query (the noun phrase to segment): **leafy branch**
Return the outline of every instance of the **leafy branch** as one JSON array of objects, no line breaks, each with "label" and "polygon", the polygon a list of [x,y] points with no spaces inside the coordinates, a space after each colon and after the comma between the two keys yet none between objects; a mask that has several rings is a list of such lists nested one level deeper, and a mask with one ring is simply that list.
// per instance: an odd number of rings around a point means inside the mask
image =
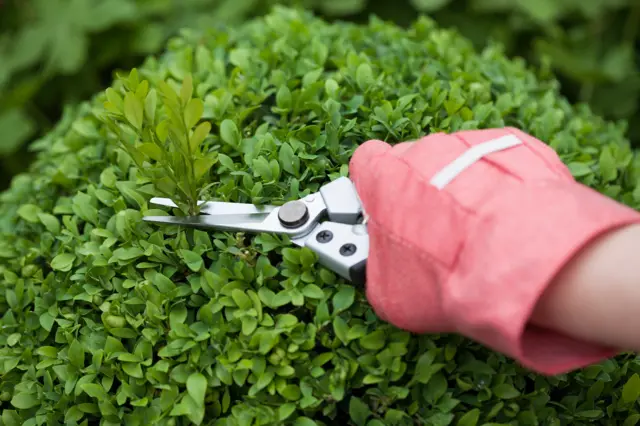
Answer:
[{"label": "leafy branch", "polygon": [[194,215],[199,213],[198,201],[201,195],[207,188],[201,185],[207,176],[211,168],[217,161],[217,156],[203,151],[203,143],[211,131],[211,123],[201,120],[205,106],[202,100],[193,96],[193,80],[191,75],[187,75],[177,91],[166,81],[162,81],[157,85],[158,89],[149,89],[149,81],[140,79],[137,69],[133,69],[127,78],[120,78],[120,89],[108,88],[105,92],[104,112],[98,116],[116,136],[118,143],[123,147],[143,173],[152,180],[157,190],[175,202],[184,213]]}]

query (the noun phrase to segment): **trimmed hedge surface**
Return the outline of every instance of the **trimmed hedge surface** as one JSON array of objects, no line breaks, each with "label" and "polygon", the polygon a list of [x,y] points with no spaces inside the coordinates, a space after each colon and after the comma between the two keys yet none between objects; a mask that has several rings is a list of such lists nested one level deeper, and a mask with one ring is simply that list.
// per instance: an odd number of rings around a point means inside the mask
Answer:
[{"label": "trimmed hedge surface", "polygon": [[144,214],[164,214],[148,204],[162,183],[137,165],[140,158],[104,123],[106,103],[122,98],[124,115],[154,131],[153,121],[171,110],[149,101],[141,114],[124,93],[167,87],[179,94],[184,80],[193,81],[193,98],[202,100],[201,120],[211,127],[198,149],[209,164],[197,189],[218,200],[280,203],[316,190],[321,184],[348,172],[348,160],[358,143],[374,138],[395,142],[414,139],[431,132],[515,125],[554,147],[579,180],[637,209],[640,200],[638,159],[629,148],[621,125],[604,121],[582,106],[572,106],[558,94],[557,82],[544,70],[530,70],[521,61],[509,61],[495,45],[478,54],[467,40],[423,17],[406,30],[372,19],[368,26],[325,22],[302,12],[279,8],[268,15],[236,28],[200,33],[185,31],[159,58],[149,58],[136,72],[115,80],[111,90],[70,111],[50,134],[35,143],[39,157],[28,173],[18,176],[0,198],[0,425],[171,425],[194,424],[221,425],[486,425],[637,424],[640,365],[633,354],[624,355],[574,373],[551,378],[540,377],[469,340],[453,335],[414,336],[379,321],[367,303],[363,293],[318,265],[312,252],[291,247],[284,238],[160,227],[140,221]]}]

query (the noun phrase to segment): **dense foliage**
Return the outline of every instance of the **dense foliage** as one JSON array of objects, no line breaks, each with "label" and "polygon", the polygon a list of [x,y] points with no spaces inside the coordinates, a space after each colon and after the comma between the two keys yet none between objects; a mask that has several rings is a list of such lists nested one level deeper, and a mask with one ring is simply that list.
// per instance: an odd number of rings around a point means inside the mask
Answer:
[{"label": "dense foliage", "polygon": [[[551,144],[579,180],[636,208],[640,206],[640,158],[630,150],[624,126],[604,121],[584,107],[574,107],[558,93],[558,83],[546,72],[533,72],[520,61],[511,61],[494,45],[477,54],[469,41],[423,17],[405,30],[374,19],[367,25],[334,24],[283,8],[263,18],[225,29],[187,32],[170,42],[166,52],[114,81],[110,89],[67,112],[53,130],[35,144],[38,156],[28,173],[18,176],[0,201],[0,425],[279,425],[486,425],[637,424],[640,364],[634,355],[623,355],[568,375],[546,378],[530,373],[509,360],[457,335],[414,336],[377,320],[362,292],[316,264],[313,252],[291,247],[284,238],[159,227],[140,221],[144,214],[169,214],[150,207],[149,198],[176,185],[187,212],[190,199],[199,192],[219,200],[280,203],[316,190],[320,184],[347,173],[349,157],[358,144],[373,137],[395,143],[432,132],[514,125]],[[175,172],[176,180],[160,178],[163,167]]]},{"label": "dense foliage", "polygon": [[419,11],[432,14],[440,25],[453,25],[480,46],[489,35],[506,44],[508,55],[522,56],[535,63],[548,61],[562,82],[562,93],[573,101],[587,102],[597,114],[613,119],[627,119],[630,125],[630,137],[635,146],[640,146],[640,20],[640,2],[632,0],[534,0],[514,1],[492,0],[409,0]]},{"label": "dense foliage", "polygon": [[316,11],[326,17],[362,21],[372,14],[405,25],[414,20],[417,13],[428,13],[442,26],[454,26],[478,46],[484,46],[489,37],[499,40],[507,46],[506,55],[522,56],[533,62],[549,59],[552,68],[562,79],[562,92],[571,100],[588,102],[597,114],[614,119],[629,119],[631,140],[640,147],[640,122],[638,111],[640,96],[640,67],[638,49],[640,18],[640,3],[629,0],[537,0],[515,1],[492,0],[326,0],[0,0],[0,153],[0,189],[4,186],[10,176],[23,169],[31,160],[24,143],[43,134],[58,120],[63,105],[84,99],[107,85],[114,69],[130,69],[142,56],[160,51],[167,38],[183,27],[202,28],[223,22],[229,24],[239,23],[248,17],[262,15],[274,4],[297,5]]}]

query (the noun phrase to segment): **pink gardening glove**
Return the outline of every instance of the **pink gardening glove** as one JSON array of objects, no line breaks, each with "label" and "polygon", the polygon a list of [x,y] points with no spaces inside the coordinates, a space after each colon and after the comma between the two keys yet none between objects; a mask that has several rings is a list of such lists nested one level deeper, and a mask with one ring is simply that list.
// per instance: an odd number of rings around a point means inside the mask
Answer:
[{"label": "pink gardening glove", "polygon": [[556,274],[578,250],[601,233],[621,225],[640,222],[638,213],[577,182],[553,150],[542,142],[514,128],[457,132],[453,135],[433,134],[418,141],[391,146],[375,139],[357,148],[350,165],[350,173],[369,219],[370,249],[367,267],[367,297],[380,318],[406,330],[418,333],[457,332],[515,359],[526,367],[544,374],[559,374],[603,360],[616,354],[615,349],[595,346],[530,324],[529,319],[537,301]]}]

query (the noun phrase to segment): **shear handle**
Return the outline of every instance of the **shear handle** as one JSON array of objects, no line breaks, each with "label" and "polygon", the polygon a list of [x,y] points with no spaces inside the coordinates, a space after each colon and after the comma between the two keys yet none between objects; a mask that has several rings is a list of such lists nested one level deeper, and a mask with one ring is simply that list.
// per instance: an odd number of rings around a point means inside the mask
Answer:
[{"label": "shear handle", "polygon": [[369,248],[369,237],[365,225],[359,224],[354,225],[327,221],[317,225],[302,243],[293,241],[297,244],[306,246],[317,253],[321,264],[358,286],[364,286],[366,281],[366,266]]}]

